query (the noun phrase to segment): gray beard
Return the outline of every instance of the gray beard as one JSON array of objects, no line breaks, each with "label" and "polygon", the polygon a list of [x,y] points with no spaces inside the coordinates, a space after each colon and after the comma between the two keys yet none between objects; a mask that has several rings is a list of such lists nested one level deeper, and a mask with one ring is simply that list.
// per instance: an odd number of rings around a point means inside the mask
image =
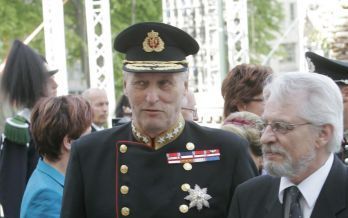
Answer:
[{"label": "gray beard", "polygon": [[285,159],[282,163],[278,163],[271,161],[267,160],[264,156],[263,158],[264,162],[264,166],[269,175],[281,177],[293,178],[301,174],[308,169],[309,164],[315,159],[315,151],[314,147],[306,154],[301,156],[301,157],[296,163],[284,148],[272,146],[271,149],[273,151],[278,151],[284,155],[285,155]]}]

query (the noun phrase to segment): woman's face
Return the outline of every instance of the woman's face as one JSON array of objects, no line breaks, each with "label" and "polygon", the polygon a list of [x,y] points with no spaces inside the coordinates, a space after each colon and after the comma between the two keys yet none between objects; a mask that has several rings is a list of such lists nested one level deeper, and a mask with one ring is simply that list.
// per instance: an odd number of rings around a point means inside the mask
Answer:
[{"label": "woman's face", "polygon": [[264,110],[264,101],[263,96],[262,94],[258,94],[260,95],[255,96],[246,103],[242,103],[239,105],[238,106],[238,110],[241,111],[245,111],[253,113],[258,115],[261,116]]}]

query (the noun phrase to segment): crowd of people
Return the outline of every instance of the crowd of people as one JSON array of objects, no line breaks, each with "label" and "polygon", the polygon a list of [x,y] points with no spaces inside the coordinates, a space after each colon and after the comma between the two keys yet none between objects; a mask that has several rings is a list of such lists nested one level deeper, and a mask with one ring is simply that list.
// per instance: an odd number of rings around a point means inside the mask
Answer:
[{"label": "crowd of people", "polygon": [[332,60],[310,52],[305,53],[311,72],[275,73],[267,66],[244,64],[234,66],[223,81],[220,91],[224,100],[223,116],[224,120],[221,129],[204,127],[195,122],[198,118],[195,97],[188,84],[189,78],[187,56],[196,54],[199,50],[197,41],[184,31],[171,25],[154,22],[144,22],[129,26],[118,34],[114,42],[115,50],[124,54],[123,69],[123,94],[118,102],[112,128],[107,128],[109,105],[105,89],[91,88],[78,95],[66,95],[57,97],[57,83],[53,80],[57,70],[50,68],[45,58],[20,41],[15,40],[7,57],[1,80],[1,94],[18,112],[15,116],[7,119],[0,148],[0,217],[11,218],[51,218],[154,217],[279,218],[348,218],[348,169],[344,163],[348,162],[345,136],[348,126],[348,63]]}]

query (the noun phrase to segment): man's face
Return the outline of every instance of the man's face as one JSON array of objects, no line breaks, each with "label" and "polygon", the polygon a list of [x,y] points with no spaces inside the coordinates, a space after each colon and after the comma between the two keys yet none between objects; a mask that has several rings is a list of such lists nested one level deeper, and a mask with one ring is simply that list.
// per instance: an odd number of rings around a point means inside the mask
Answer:
[{"label": "man's face", "polygon": [[93,94],[92,92],[90,98],[90,102],[93,112],[93,123],[99,126],[100,126],[104,125],[107,121],[108,115],[108,109],[109,103],[105,91],[99,90],[101,91],[95,91]]},{"label": "man's face", "polygon": [[132,118],[135,125],[151,137],[154,137],[167,130],[177,122],[181,109],[181,103],[183,97],[187,91],[187,79],[185,73],[125,73],[124,90],[129,100],[132,110]]},{"label": "man's face", "polygon": [[50,76],[47,80],[46,88],[45,93],[46,96],[49,97],[56,97],[57,95],[57,89],[58,85],[55,80],[54,77],[55,76]]},{"label": "man's face", "polygon": [[261,137],[262,148],[263,152],[264,165],[266,169],[271,175],[280,176],[284,176],[290,178],[304,174],[311,169],[311,164],[313,164],[318,152],[315,147],[316,139],[318,134],[316,129],[305,120],[298,117],[296,113],[296,108],[295,104],[285,106],[273,101],[267,101],[263,115],[263,119],[268,123],[283,122],[289,124],[303,124],[301,125],[297,125],[291,130],[284,133],[275,130],[273,131],[270,125],[266,127]]}]

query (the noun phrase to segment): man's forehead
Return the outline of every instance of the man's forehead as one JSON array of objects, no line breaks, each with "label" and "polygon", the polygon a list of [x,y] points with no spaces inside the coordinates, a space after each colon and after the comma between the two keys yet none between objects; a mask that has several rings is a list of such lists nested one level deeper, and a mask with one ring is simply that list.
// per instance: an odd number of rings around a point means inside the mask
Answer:
[{"label": "man's forehead", "polygon": [[286,121],[287,120],[291,120],[291,119],[296,117],[296,105],[291,103],[281,102],[276,102],[278,101],[268,99],[265,103],[264,111],[262,115],[262,119],[282,120]]}]

